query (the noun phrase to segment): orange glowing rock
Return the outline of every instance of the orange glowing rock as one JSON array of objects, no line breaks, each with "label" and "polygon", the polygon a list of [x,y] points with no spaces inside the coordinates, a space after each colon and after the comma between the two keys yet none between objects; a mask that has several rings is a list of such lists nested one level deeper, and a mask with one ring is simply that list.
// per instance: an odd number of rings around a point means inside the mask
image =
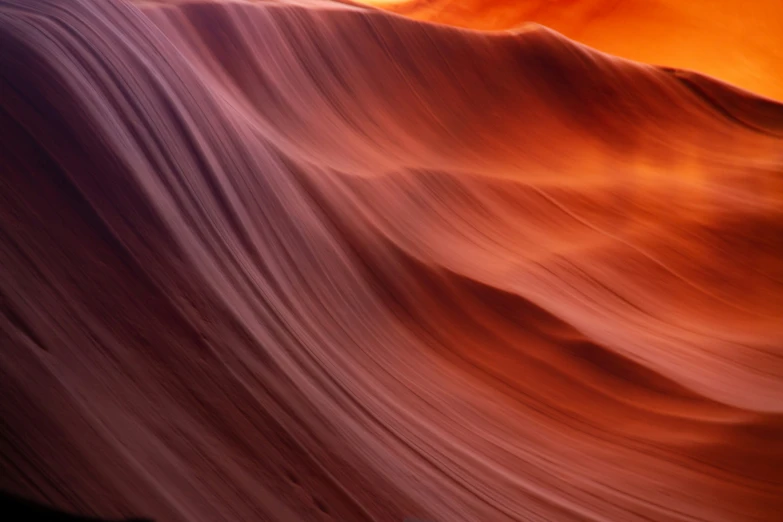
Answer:
[{"label": "orange glowing rock", "polygon": [[777,0],[686,0],[438,0],[388,1],[370,0],[369,4],[413,18],[480,30],[505,30],[529,22],[539,23],[598,50],[636,61],[693,70],[715,77],[762,95],[783,101],[783,1]]}]

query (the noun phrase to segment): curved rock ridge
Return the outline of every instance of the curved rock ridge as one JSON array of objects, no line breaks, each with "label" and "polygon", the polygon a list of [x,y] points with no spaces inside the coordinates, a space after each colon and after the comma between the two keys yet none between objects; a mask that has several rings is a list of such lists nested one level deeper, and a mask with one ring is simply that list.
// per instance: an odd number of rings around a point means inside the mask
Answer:
[{"label": "curved rock ridge", "polygon": [[159,520],[428,520],[434,522],[536,520],[774,521],[783,506],[783,105],[694,72],[632,62],[593,50],[537,23],[493,33],[422,22],[364,6],[324,1],[261,2],[73,0],[0,0],[0,389],[2,490],[100,517],[146,516]]},{"label": "curved rock ridge", "polygon": [[783,6],[779,0],[757,0],[750,2],[739,0],[692,0],[685,2],[674,0],[363,0],[368,4],[415,19],[477,29],[492,30],[508,29],[531,21],[545,25],[573,39],[605,52],[646,63],[696,70],[777,100],[783,100]]}]

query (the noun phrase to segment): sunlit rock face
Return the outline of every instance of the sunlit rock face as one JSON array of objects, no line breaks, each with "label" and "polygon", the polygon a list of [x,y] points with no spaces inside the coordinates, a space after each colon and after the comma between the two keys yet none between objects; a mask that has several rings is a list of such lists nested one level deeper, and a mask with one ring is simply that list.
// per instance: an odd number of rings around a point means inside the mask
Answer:
[{"label": "sunlit rock face", "polygon": [[528,22],[537,22],[598,50],[621,57],[646,63],[694,70],[718,78],[767,97],[783,101],[783,3],[779,0],[755,0],[751,2],[740,0],[555,0],[370,0],[366,2],[417,19],[482,30],[507,30]]},{"label": "sunlit rock face", "polygon": [[[267,2],[71,0],[0,0],[0,457],[0,489],[69,510],[109,518],[142,516],[164,521],[539,521],[776,521],[783,510],[783,108],[781,94],[777,1],[724,9],[625,2],[605,10],[595,2],[463,4],[430,3],[387,9],[325,1]],[[741,49],[756,77],[719,59],[744,25]]]}]

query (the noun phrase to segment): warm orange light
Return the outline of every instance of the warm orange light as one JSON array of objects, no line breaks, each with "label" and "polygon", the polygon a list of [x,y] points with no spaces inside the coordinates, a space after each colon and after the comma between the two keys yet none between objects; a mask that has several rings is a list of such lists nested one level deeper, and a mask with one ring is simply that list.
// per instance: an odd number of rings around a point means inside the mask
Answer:
[{"label": "warm orange light", "polygon": [[779,0],[727,0],[720,3],[720,8],[711,0],[485,0],[414,0],[410,1],[370,0],[370,4],[417,19],[482,30],[504,30],[529,22],[540,23],[573,39],[602,51],[636,61],[692,70],[707,74],[762,95],[783,101],[783,3]]}]

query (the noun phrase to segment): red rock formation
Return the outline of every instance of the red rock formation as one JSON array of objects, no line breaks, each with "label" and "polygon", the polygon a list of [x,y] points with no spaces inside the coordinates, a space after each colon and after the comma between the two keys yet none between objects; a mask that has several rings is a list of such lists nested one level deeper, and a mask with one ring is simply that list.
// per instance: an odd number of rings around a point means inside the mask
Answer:
[{"label": "red rock formation", "polygon": [[541,26],[491,33],[427,24],[365,7],[325,2],[183,2],[131,4],[120,0],[0,0],[0,297],[0,452],[4,466],[0,488],[107,518],[140,514],[160,520],[401,520],[410,515],[435,522],[526,520],[774,521],[783,509],[783,105],[694,73],[639,64],[594,51]]},{"label": "red rock formation", "polygon": [[783,101],[783,3],[779,0],[755,0],[751,2],[740,0],[413,0],[366,0],[370,4],[417,19],[477,29],[504,30],[529,22],[537,22],[598,50],[629,59],[659,65],[695,70],[721,79],[762,95]]}]

